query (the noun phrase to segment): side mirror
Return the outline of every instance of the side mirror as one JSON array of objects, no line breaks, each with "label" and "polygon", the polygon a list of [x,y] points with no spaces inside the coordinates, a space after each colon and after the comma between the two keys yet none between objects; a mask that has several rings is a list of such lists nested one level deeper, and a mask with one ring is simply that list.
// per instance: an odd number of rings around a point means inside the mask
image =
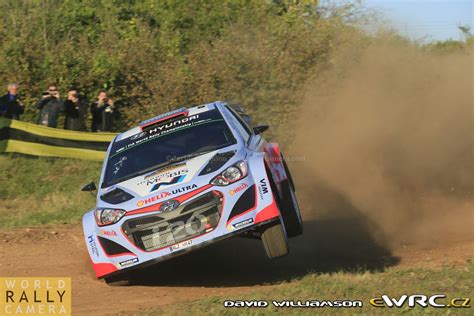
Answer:
[{"label": "side mirror", "polygon": [[84,191],[90,191],[88,192],[95,191],[97,189],[95,183],[93,182],[91,182],[89,183],[84,186],[83,186],[81,190]]},{"label": "side mirror", "polygon": [[270,127],[267,125],[261,125],[253,127],[253,130],[256,135],[260,134],[267,130]]}]

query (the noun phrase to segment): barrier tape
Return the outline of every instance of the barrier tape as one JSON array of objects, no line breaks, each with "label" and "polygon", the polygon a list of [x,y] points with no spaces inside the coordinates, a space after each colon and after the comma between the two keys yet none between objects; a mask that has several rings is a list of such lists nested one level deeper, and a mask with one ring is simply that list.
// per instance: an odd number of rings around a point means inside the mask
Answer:
[{"label": "barrier tape", "polygon": [[117,134],[111,133],[103,133],[81,132],[58,129],[33,124],[19,121],[0,118],[0,153],[19,153],[38,156],[43,156],[73,158],[89,160],[96,160],[101,161],[104,157],[109,144]]}]

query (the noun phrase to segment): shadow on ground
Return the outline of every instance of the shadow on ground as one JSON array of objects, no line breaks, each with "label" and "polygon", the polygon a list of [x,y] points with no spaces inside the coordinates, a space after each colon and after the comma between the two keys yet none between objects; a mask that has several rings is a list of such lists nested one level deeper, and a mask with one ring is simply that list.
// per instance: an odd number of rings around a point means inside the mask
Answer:
[{"label": "shadow on ground", "polygon": [[377,229],[363,214],[338,193],[319,185],[313,186],[312,190],[301,193],[306,217],[312,218],[316,216],[316,220],[305,220],[303,235],[290,240],[290,254],[284,258],[269,260],[266,256],[260,240],[237,238],[226,240],[208,247],[135,272],[133,277],[135,285],[226,287],[231,286],[248,286],[279,282],[302,276],[309,272],[324,273],[343,271],[354,272],[369,271],[373,272],[380,271],[399,262],[399,258],[392,256],[390,249],[384,245],[381,233]]}]

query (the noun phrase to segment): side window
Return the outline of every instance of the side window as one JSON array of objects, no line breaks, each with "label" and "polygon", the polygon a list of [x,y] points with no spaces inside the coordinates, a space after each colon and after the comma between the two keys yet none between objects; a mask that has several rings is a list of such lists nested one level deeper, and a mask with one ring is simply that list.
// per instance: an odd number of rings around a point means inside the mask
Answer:
[{"label": "side window", "polygon": [[230,108],[231,107],[226,106],[226,107],[231,114],[234,122],[239,132],[242,136],[245,142],[248,143],[250,137],[252,133],[250,128],[248,126],[237,113]]}]

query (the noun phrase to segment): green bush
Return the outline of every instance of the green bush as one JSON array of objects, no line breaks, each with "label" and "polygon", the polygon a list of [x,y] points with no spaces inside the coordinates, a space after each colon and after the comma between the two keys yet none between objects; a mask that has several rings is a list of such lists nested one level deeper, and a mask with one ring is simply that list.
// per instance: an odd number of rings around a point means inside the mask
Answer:
[{"label": "green bush", "polygon": [[93,99],[99,89],[108,89],[121,108],[121,122],[122,129],[152,115],[179,106],[224,99],[241,102],[260,120],[270,118],[270,124],[278,125],[294,108],[302,87],[314,67],[327,67],[330,63],[330,53],[336,48],[338,36],[346,31],[355,32],[346,22],[346,17],[356,10],[353,5],[332,9],[321,8],[317,0],[293,1],[226,0],[192,1],[145,1],[87,0],[34,0],[29,1],[7,0],[0,2],[0,11],[5,13],[0,21],[0,82],[15,81],[21,83],[21,92],[28,109],[23,120],[33,121],[37,112],[33,105],[50,82],[58,83],[64,97],[66,88],[74,86]]}]

